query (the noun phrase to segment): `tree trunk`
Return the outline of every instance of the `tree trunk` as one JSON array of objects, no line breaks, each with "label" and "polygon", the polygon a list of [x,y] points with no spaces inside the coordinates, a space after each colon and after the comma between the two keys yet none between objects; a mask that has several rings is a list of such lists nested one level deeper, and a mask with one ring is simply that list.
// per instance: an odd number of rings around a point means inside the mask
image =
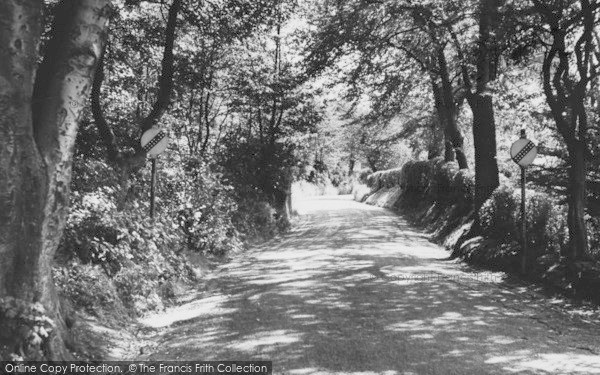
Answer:
[{"label": "tree trunk", "polygon": [[[41,7],[38,1],[3,1],[0,7],[0,45],[13,47],[9,49],[0,49],[0,60],[4,66],[0,70],[1,89],[0,95],[11,100],[0,100],[0,128],[3,134],[0,140],[1,165],[0,204],[3,225],[0,234],[0,295],[16,297],[28,304],[39,302],[44,306],[46,313],[54,322],[54,332],[33,352],[26,352],[26,356],[59,359],[68,357],[63,341],[64,327],[51,274],[52,261],[64,229],[69,201],[72,157],[79,121],[91,85],[93,74],[105,41],[109,10],[109,0],[65,0],[57,6],[54,23],[44,59],[36,74],[37,50],[42,26]],[[18,328],[3,320],[4,329],[14,330],[13,340],[25,351],[33,350],[31,346],[27,347],[27,338],[20,338]]]},{"label": "tree trunk", "polygon": [[469,96],[468,100],[473,114],[473,134],[475,154],[475,186],[474,209],[478,210],[495,189],[499,186],[499,173],[496,155],[496,138],[494,113],[491,95],[477,93]]},{"label": "tree trunk", "polygon": [[473,114],[473,134],[475,154],[475,187],[474,208],[476,212],[499,184],[499,173],[496,155],[496,140],[495,123],[492,96],[487,87],[488,83],[495,78],[496,65],[495,48],[495,40],[492,33],[497,29],[498,9],[499,2],[495,0],[480,0],[479,35],[476,86],[475,93],[468,93],[467,98]]},{"label": "tree trunk", "polygon": [[429,132],[427,149],[428,151],[428,159],[430,160],[441,156],[443,152],[445,145],[444,135],[444,131],[438,118],[435,114],[429,119]]},{"label": "tree trunk", "polygon": [[564,254],[570,264],[575,261],[582,258],[588,251],[587,231],[585,219],[586,174],[585,145],[579,140],[573,140],[568,144],[569,158],[569,165],[568,214],[567,219],[569,231],[569,236],[568,253]]},{"label": "tree trunk", "polygon": [[438,120],[438,124],[442,130],[444,137],[444,158],[445,162],[451,162],[455,161],[455,155],[446,120],[447,116],[441,94],[441,90],[436,82],[433,73],[430,77],[434,99],[434,103]]},{"label": "tree trunk", "polygon": [[354,170],[356,161],[354,153],[354,151],[352,150],[349,157],[349,161],[348,176],[352,176],[354,174]]},{"label": "tree trunk", "polygon": [[[569,205],[567,219],[569,230],[569,243],[562,255],[566,258],[568,266],[573,266],[574,261],[585,256],[589,249],[585,222],[586,174],[586,158],[589,152],[588,145],[588,122],[585,103],[588,92],[588,86],[598,68],[598,62],[593,59],[592,53],[595,49],[593,39],[596,10],[588,0],[581,0],[581,13],[564,23],[563,11],[555,12],[544,3],[536,3],[535,7],[543,22],[551,30],[552,42],[545,54],[542,66],[542,72],[544,92],[558,131],[565,141],[569,155],[569,180],[567,195]],[[573,50],[567,51],[567,40],[572,39],[574,33],[578,34]],[[575,23],[582,21],[583,28],[578,29],[570,27],[569,22]],[[571,67],[576,67],[578,80],[573,78],[577,76],[570,71]],[[569,274],[568,278],[575,276]]]},{"label": "tree trunk", "polygon": [[444,50],[441,47],[438,51],[438,63],[440,71],[441,85],[441,97],[444,109],[446,128],[446,132],[452,144],[458,165],[460,169],[468,169],[468,163],[463,149],[464,143],[463,137],[457,125],[458,111],[454,98],[453,90],[449,74]]}]

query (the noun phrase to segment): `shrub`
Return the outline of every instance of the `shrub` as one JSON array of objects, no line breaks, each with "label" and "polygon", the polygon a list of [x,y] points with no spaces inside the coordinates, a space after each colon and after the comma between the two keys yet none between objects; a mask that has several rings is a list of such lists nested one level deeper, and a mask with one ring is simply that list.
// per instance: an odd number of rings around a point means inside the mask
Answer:
[{"label": "shrub", "polygon": [[67,267],[55,268],[53,274],[55,282],[61,293],[69,299],[74,305],[95,316],[101,316],[103,311],[114,313],[124,313],[124,308],[116,289],[109,277],[105,274],[100,266],[87,264],[87,265],[73,261]]},{"label": "shrub", "polygon": [[251,199],[245,199],[239,202],[238,208],[233,217],[233,222],[238,229],[248,238],[269,238],[276,234],[280,227],[286,225],[285,223],[278,223],[276,211],[271,205],[264,201],[259,201]]},{"label": "shrub", "polygon": [[593,259],[600,261],[600,217],[594,217],[588,216],[587,220],[588,236],[590,241],[589,246],[590,244],[590,254]]},{"label": "shrub", "polygon": [[369,168],[364,168],[359,171],[358,176],[359,181],[365,184],[367,184],[367,178],[374,172]]},{"label": "shrub", "polygon": [[[546,194],[532,191],[527,191],[527,233],[528,247],[536,251],[536,256],[541,256],[548,253],[558,254],[566,242],[566,225],[564,207],[558,205],[556,201]],[[502,185],[494,191],[492,195],[484,204],[479,212],[482,230],[485,235],[503,242],[520,241],[521,237],[521,223],[520,200],[519,191],[512,186]]]},{"label": "shrub", "polygon": [[114,311],[116,304],[124,307],[133,315],[150,309],[163,307],[165,294],[159,292],[162,287],[172,281],[181,279],[191,281],[194,277],[183,251],[187,250],[218,256],[241,246],[238,232],[233,223],[233,214],[238,208],[233,198],[232,187],[222,181],[222,177],[197,160],[185,160],[172,168],[161,168],[157,196],[157,213],[152,221],[148,216],[149,203],[147,197],[136,190],[134,197],[118,208],[115,203],[121,193],[112,186],[101,186],[88,192],[75,191],[72,196],[72,208],[57,256],[59,266],[56,275],[61,292],[71,299],[76,306],[95,313],[100,308]]},{"label": "shrub", "polygon": [[472,171],[466,170],[458,170],[454,175],[450,188],[451,194],[449,198],[451,202],[461,205],[465,210],[467,212],[472,210],[475,186],[475,177]]},{"label": "shrub", "polygon": [[416,199],[424,197],[425,193],[427,192],[429,185],[429,179],[431,171],[431,165],[426,161],[413,161],[407,163],[402,167],[400,179],[401,183],[401,188],[403,189],[404,193],[412,196]]},{"label": "shrub", "polygon": [[[540,256],[547,253],[553,253],[558,254],[566,242],[566,224],[564,208],[560,206],[546,194],[542,193],[528,191],[527,202],[527,232],[528,246],[536,251],[536,255]],[[518,227],[521,228],[521,216],[519,211],[517,214],[518,218],[517,223]]]},{"label": "shrub", "polygon": [[44,306],[38,302],[33,303],[9,296],[0,297],[0,357],[3,361],[8,360],[14,361],[35,360],[42,360],[46,357],[45,354],[51,333],[55,327],[55,324],[46,313]]},{"label": "shrub", "polygon": [[518,211],[519,205],[516,199],[513,188],[506,186],[499,186],[492,194],[479,210],[480,223],[483,234],[487,236],[498,240],[502,240],[506,243],[513,241],[518,241],[519,235],[515,214]]},{"label": "shrub", "polygon": [[442,159],[434,159],[432,162],[431,173],[429,180],[430,182],[428,192],[431,200],[441,202],[449,201],[454,189],[453,183],[454,177],[458,170],[456,167],[449,163],[445,163]]}]

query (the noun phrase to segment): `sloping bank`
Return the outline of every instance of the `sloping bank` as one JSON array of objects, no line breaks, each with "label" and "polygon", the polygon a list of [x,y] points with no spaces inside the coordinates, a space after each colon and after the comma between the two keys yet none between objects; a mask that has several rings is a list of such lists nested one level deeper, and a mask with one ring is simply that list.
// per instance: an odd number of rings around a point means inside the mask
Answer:
[{"label": "sloping bank", "polygon": [[[458,169],[440,159],[427,161],[410,161],[400,168],[371,173],[365,180],[371,192],[355,194],[355,199],[370,204],[391,209],[408,216],[411,220],[431,233],[434,241],[444,244],[453,257],[459,257],[468,262],[496,270],[500,270],[515,274],[519,272],[520,258],[520,234],[521,222],[519,189],[507,182],[501,184],[479,211],[481,226],[476,232],[471,230],[474,215],[472,211],[474,182],[473,172]],[[558,203],[556,199],[544,193],[527,190],[528,243],[530,258],[527,277],[561,289],[571,294],[600,301],[600,267],[593,261],[577,262],[574,277],[567,281],[565,266],[560,261],[561,249],[567,246],[566,208]]]}]

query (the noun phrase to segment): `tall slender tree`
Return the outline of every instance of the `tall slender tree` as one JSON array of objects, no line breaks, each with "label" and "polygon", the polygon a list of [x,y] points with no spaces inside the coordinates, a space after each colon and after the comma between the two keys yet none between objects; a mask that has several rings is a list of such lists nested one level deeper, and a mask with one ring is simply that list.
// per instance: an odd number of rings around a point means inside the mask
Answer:
[{"label": "tall slender tree", "polygon": [[586,211],[586,178],[589,152],[589,129],[587,108],[589,84],[598,76],[599,61],[597,53],[600,47],[594,37],[595,29],[599,23],[598,19],[600,2],[592,0],[547,1],[533,0],[533,6],[543,25],[539,30],[547,41],[548,46],[544,56],[542,70],[544,92],[558,131],[564,140],[568,153],[569,176],[568,189],[568,213],[569,243],[563,254],[570,265],[587,255],[589,250],[588,237],[585,219]]}]

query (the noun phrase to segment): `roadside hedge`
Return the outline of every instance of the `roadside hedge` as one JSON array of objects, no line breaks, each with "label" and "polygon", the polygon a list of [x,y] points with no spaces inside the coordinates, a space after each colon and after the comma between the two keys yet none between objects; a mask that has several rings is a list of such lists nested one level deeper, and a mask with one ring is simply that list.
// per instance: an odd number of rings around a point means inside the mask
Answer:
[{"label": "roadside hedge", "polygon": [[[400,168],[372,173],[365,179],[371,191],[363,201],[402,211],[431,232],[434,240],[442,242],[451,250],[453,255],[486,267],[517,273],[519,269],[521,228],[522,217],[520,211],[520,188],[517,181],[503,180],[475,215],[472,208],[475,182],[473,172],[466,170],[458,170],[455,166],[438,159],[424,161],[409,161]],[[592,298],[598,298],[598,289],[590,286],[600,285],[600,268],[592,250],[590,259],[577,264],[577,280],[568,280],[561,259],[562,250],[568,245],[567,208],[556,197],[527,187],[527,238],[530,257],[529,270],[532,278],[549,280],[553,285],[569,290],[592,291]],[[598,237],[594,219],[590,218],[590,240],[593,245]],[[477,216],[478,226],[473,225]]]}]

